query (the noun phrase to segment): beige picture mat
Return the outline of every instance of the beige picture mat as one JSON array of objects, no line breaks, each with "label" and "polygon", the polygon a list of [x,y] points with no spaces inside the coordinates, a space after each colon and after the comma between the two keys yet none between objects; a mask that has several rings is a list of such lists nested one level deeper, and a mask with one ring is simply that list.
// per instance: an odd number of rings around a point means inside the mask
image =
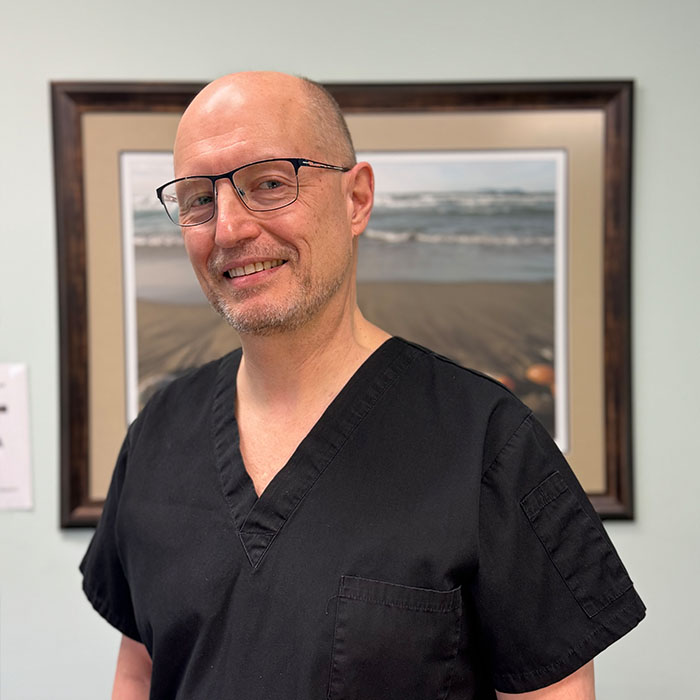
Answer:
[{"label": "beige picture mat", "polygon": [[[358,151],[401,150],[565,149],[568,157],[568,316],[570,448],[566,455],[588,493],[603,493],[606,484],[603,367],[603,163],[604,125],[602,112],[591,110],[568,111],[447,113],[349,114],[348,123]],[[100,113],[83,115],[88,310],[89,454],[89,498],[97,500],[105,498],[117,454],[126,430],[125,336],[119,157],[122,151],[171,151],[179,115],[152,113]]]}]

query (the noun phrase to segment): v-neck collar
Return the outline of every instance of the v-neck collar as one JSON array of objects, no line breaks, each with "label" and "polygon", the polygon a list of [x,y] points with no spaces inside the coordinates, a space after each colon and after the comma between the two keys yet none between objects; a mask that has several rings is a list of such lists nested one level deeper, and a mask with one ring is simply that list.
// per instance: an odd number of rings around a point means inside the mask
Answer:
[{"label": "v-neck collar", "polygon": [[401,339],[394,337],[386,341],[360,366],[299,445],[284,467],[277,473],[259,497],[245,468],[239,446],[240,438],[235,414],[236,378],[242,354],[240,349],[221,359],[216,379],[216,385],[212,408],[212,437],[217,468],[224,496],[241,542],[252,567],[257,568],[268,549],[284,525],[323,472],[330,465],[349,437],[381,397],[420,352]]}]

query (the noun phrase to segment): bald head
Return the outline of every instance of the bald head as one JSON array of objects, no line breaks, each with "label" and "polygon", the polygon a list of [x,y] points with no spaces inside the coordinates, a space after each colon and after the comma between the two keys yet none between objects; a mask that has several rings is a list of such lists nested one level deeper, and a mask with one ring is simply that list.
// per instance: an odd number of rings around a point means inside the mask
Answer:
[{"label": "bald head", "polygon": [[339,158],[338,163],[348,166],[354,165],[356,161],[356,156],[351,136],[344,117],[338,104],[334,97],[320,84],[305,78],[301,78],[303,86],[306,90],[308,98],[308,106],[312,118],[318,126],[317,132],[322,141],[323,147]]},{"label": "bald head", "polygon": [[255,157],[295,156],[306,157],[351,167],[356,161],[351,137],[339,106],[327,90],[313,81],[281,73],[269,72],[243,72],[225,76],[210,83],[197,95],[184,113],[178,129],[175,146],[175,171],[181,171],[188,158],[188,147],[195,140],[200,144],[208,139],[212,140],[212,148],[220,148],[226,143],[232,145],[256,142],[260,147]]}]

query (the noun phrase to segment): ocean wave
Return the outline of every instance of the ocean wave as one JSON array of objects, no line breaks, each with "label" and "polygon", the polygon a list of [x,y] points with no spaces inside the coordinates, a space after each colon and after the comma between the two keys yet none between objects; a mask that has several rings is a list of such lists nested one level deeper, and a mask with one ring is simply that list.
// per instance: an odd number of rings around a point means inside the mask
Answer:
[{"label": "ocean wave", "polygon": [[544,192],[527,193],[521,192],[469,192],[458,191],[450,192],[378,193],[375,196],[375,208],[391,210],[400,209],[452,209],[465,212],[490,214],[553,210],[555,200],[554,193]]},{"label": "ocean wave", "polygon": [[485,233],[442,233],[408,232],[385,231],[373,229],[367,229],[364,234],[368,239],[390,244],[399,244],[411,242],[430,244],[477,245],[483,246],[506,247],[554,246],[554,238],[550,236],[506,235],[496,236]]},{"label": "ocean wave", "polygon": [[133,193],[131,202],[133,210],[135,214],[148,214],[153,213],[164,214],[164,210],[162,205],[154,191],[146,194]]},{"label": "ocean wave", "polygon": [[133,239],[133,244],[138,247],[179,247],[184,245],[183,239],[179,236],[175,236],[166,234],[156,235],[142,236],[136,235]]}]

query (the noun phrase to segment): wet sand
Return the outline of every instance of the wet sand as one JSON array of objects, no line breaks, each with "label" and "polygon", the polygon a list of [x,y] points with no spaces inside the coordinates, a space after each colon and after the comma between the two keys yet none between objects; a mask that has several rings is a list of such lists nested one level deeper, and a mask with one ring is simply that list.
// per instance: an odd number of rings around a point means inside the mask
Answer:
[{"label": "wet sand", "polygon": [[[509,378],[517,394],[535,410],[544,424],[551,423],[552,401],[549,391],[530,383],[525,377],[526,369],[536,363],[551,363],[554,337],[553,286],[551,282],[513,283],[490,282],[446,283],[417,283],[374,282],[358,284],[358,302],[366,317],[389,332],[428,347],[465,365],[494,376]],[[140,390],[154,387],[163,379],[220,356],[240,345],[237,334],[205,304],[175,304],[138,301],[139,362]]]}]

